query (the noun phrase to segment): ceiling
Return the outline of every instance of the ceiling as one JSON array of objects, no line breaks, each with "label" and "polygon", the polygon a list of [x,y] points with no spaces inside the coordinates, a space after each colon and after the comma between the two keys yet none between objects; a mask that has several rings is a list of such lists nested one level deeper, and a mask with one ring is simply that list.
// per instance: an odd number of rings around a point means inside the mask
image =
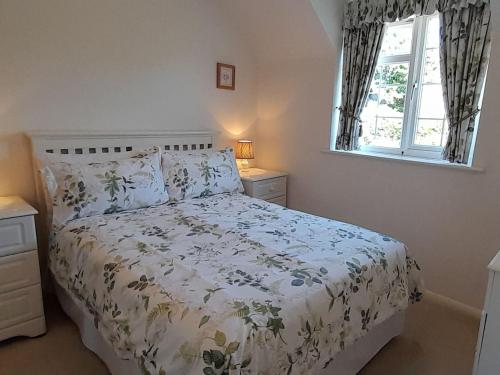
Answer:
[{"label": "ceiling", "polygon": [[335,45],[341,35],[341,24],[343,5],[343,0],[219,0],[222,9],[230,20],[235,23],[235,30],[239,30],[240,35],[252,49],[258,63],[262,64],[294,59],[311,59],[332,56],[335,52]]}]

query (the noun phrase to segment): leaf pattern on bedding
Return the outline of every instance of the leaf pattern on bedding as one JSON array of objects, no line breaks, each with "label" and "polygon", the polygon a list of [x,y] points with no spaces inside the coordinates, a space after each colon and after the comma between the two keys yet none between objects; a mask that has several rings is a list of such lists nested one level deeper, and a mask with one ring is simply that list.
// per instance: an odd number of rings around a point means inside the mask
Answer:
[{"label": "leaf pattern on bedding", "polygon": [[92,315],[96,326],[121,358],[134,359],[143,374],[186,374],[314,374],[334,363],[335,355],[376,326],[422,297],[419,267],[403,244],[387,236],[355,226],[290,210],[239,194],[220,194],[213,196],[131,211],[74,220],[53,234],[50,255],[50,266],[57,282],[66,289],[80,307]]},{"label": "leaf pattern on bedding", "polygon": [[171,200],[176,201],[192,198],[205,197],[216,194],[243,192],[243,186],[241,181],[234,154],[232,149],[228,148],[218,151],[209,150],[204,152],[164,151],[162,157],[162,168],[165,180],[165,185]]},{"label": "leaf pattern on bedding", "polygon": [[67,221],[83,217],[101,214],[107,214],[165,203],[169,198],[164,186],[160,160],[161,156],[159,150],[151,150],[144,153],[139,153],[126,159],[98,163],[82,164],[72,164],[63,162],[53,163],[48,167],[51,173],[45,177],[47,183],[55,186],[52,197],[54,224],[63,226]]}]

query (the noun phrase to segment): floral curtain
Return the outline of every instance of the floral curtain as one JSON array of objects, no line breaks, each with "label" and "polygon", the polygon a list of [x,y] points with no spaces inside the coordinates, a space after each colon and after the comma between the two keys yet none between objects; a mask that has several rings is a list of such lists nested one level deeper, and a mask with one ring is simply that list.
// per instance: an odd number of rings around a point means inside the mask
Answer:
[{"label": "floral curtain", "polygon": [[450,126],[449,138],[443,154],[444,159],[457,163],[466,163],[468,159],[476,116],[479,111],[478,106],[489,59],[491,42],[490,33],[490,0],[347,0],[344,17],[344,59],[342,83],[342,105],[340,109],[340,121],[336,145],[337,149],[348,150],[356,149],[361,131],[360,116],[366,101],[380,51],[383,35],[383,24],[415,16],[431,15],[438,11],[441,19],[441,65],[445,103]]},{"label": "floral curtain", "polygon": [[454,163],[468,163],[475,124],[475,118],[479,111],[479,104],[486,74],[491,49],[490,22],[491,14],[489,4],[485,3],[478,6],[472,6],[465,8],[446,10],[440,14],[441,26],[441,72],[446,111],[449,122],[449,136],[443,154],[444,159]]},{"label": "floral curtain", "polygon": [[345,11],[345,19],[344,24],[346,28],[356,27],[362,24],[395,22],[394,21],[408,18],[412,16],[431,15],[437,11],[442,12],[446,10],[453,9],[457,10],[462,9],[466,9],[472,6],[476,6],[480,7],[484,4],[489,4],[490,0],[347,0]]},{"label": "floral curtain", "polygon": [[342,85],[342,103],[340,109],[340,117],[338,133],[336,143],[336,148],[340,150],[352,150],[358,148],[358,139],[362,130],[360,122],[360,116],[367,99],[370,87],[375,71],[382,44],[384,29],[384,23],[374,23],[370,24],[363,24],[358,27],[346,28],[344,32],[343,66]]}]

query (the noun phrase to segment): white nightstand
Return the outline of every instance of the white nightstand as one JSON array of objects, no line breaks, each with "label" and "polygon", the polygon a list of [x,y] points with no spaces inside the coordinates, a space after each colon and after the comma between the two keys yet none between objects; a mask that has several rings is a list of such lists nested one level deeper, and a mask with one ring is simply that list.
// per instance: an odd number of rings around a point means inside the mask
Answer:
[{"label": "white nightstand", "polygon": [[39,265],[34,217],[38,212],[19,197],[0,197],[0,341],[15,336],[27,336],[34,337],[43,334],[46,330],[41,289]]},{"label": "white nightstand", "polygon": [[241,180],[245,189],[245,194],[255,198],[257,198],[286,207],[287,203],[287,173],[272,171],[256,168],[251,168],[245,171],[240,171]]}]

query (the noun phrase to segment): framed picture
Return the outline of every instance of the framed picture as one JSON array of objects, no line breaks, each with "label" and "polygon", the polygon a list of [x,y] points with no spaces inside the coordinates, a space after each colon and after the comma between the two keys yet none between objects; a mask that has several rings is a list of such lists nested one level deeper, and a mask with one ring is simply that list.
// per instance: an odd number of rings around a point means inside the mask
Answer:
[{"label": "framed picture", "polygon": [[217,88],[231,90],[235,90],[235,66],[233,65],[225,64],[221,63],[217,63]]}]

